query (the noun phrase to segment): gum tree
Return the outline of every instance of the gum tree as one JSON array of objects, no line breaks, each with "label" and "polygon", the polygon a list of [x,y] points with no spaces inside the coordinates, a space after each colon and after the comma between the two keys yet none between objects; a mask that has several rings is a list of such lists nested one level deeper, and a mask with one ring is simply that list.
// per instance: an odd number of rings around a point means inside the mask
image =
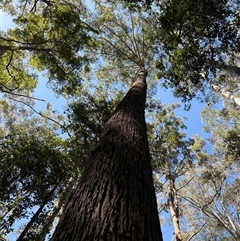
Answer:
[{"label": "gum tree", "polygon": [[[111,117],[106,124],[100,137],[91,151],[88,163],[76,189],[69,198],[56,230],[53,235],[52,240],[84,240],[88,239],[95,240],[162,240],[152,177],[152,171],[147,136],[147,131],[144,113],[147,89],[146,77],[148,68],[151,60],[149,49],[154,47],[147,42],[153,43],[154,37],[149,34],[153,29],[147,28],[144,15],[141,23],[138,22],[137,14],[121,8],[119,4],[112,5],[96,3],[96,12],[92,18],[99,32],[99,53],[93,53],[89,49],[89,55],[99,54],[104,62],[97,72],[98,78],[111,68],[112,72],[105,80],[111,86],[112,78],[117,76],[119,82],[127,83],[132,82],[132,86],[117,106]],[[128,22],[119,21],[119,15],[113,13],[121,9],[122,16]],[[128,77],[131,72],[133,76],[133,80]],[[138,72],[134,73],[136,68],[140,68]],[[146,31],[141,31],[146,27]]]}]

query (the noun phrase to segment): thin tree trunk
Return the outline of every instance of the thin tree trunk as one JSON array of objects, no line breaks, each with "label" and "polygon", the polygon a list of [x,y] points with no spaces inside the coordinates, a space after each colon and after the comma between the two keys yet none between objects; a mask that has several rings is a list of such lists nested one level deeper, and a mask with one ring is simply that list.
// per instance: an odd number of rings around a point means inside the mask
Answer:
[{"label": "thin tree trunk", "polygon": [[225,97],[232,100],[234,102],[238,105],[240,106],[240,98],[236,97],[230,92],[226,90],[225,89],[213,84],[211,84],[212,88],[223,95]]},{"label": "thin tree trunk", "polygon": [[174,182],[172,179],[172,177],[169,177],[168,180],[168,202],[172,219],[176,241],[182,241],[181,232],[180,233],[179,215],[179,209],[177,195],[175,187]]},{"label": "thin tree trunk", "polygon": [[21,233],[17,240],[18,241],[22,241],[24,240],[26,235],[31,227],[38,217],[39,215],[40,214],[47,203],[51,199],[53,194],[54,194],[55,191],[58,186],[58,185],[57,183],[48,195],[40,206],[37,211],[32,217],[30,221],[28,223],[24,229]]},{"label": "thin tree trunk", "polygon": [[155,194],[153,184],[151,164],[148,145],[146,124],[144,113],[146,94],[146,73],[142,68],[138,74],[136,79],[131,88],[118,106],[104,129],[101,137],[98,143],[96,143],[90,155],[89,163],[77,187],[70,197],[69,202],[65,209],[58,225],[53,235],[52,241],[84,241],[89,240],[98,241],[102,240],[117,241],[162,241],[162,237],[160,227]]},{"label": "thin tree trunk", "polygon": [[[235,103],[240,106],[240,99],[239,97],[235,97],[232,93],[217,85],[213,84],[211,84],[209,80],[206,78],[205,74],[201,74],[201,76],[207,80],[207,81],[211,86],[214,90],[221,94],[226,98],[231,100]],[[231,71],[237,75],[240,75],[240,68],[236,66],[226,66],[225,69],[229,71],[230,71],[231,68]]]},{"label": "thin tree trunk", "polygon": [[[28,191],[24,191],[21,195],[20,197],[20,195],[16,198],[15,199],[11,205],[6,206],[8,207],[4,207],[5,209],[6,210],[2,209],[1,211],[1,215],[0,217],[2,221],[14,208],[24,197],[24,196],[27,192]],[[25,195],[28,196],[30,195]]]},{"label": "thin tree trunk", "polygon": [[58,199],[55,203],[53,208],[47,215],[45,223],[40,227],[39,228],[39,235],[37,238],[38,241],[44,241],[47,235],[52,227],[54,220],[59,213],[63,205],[63,204],[66,200],[66,199],[69,195],[74,183],[74,180],[71,178],[61,194]]}]

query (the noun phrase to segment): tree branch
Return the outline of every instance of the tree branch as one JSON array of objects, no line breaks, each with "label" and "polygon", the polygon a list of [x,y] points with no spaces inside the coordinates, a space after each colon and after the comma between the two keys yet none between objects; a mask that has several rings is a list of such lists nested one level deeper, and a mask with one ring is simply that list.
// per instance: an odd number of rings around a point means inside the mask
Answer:
[{"label": "tree branch", "polygon": [[186,240],[189,241],[201,231],[206,224],[205,222],[194,234],[190,236],[191,237]]},{"label": "tree branch", "polygon": [[39,101],[41,101],[45,102],[47,100],[37,98],[35,97],[25,95],[17,93],[11,92],[13,91],[6,86],[0,83],[0,85],[7,89],[8,90],[4,90],[4,89],[0,87],[0,90],[4,93],[11,95],[17,96],[19,97],[23,97]]},{"label": "tree branch", "polygon": [[20,100],[17,100],[13,98],[9,97],[11,99],[14,101],[21,103],[27,106],[37,114],[55,123],[61,127],[65,127],[57,121],[53,119],[50,117],[44,115],[40,112],[39,112],[36,110],[30,105]]}]

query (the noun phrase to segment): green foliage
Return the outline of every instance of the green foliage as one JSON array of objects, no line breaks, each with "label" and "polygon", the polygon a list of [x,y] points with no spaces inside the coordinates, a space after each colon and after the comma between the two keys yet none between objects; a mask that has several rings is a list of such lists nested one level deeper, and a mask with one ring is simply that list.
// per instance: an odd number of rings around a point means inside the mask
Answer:
[{"label": "green foliage", "polygon": [[[38,226],[39,222],[43,225],[52,209],[55,200],[63,194],[65,186],[68,185],[70,178],[76,179],[79,174],[79,170],[78,166],[68,154],[70,148],[65,140],[58,136],[58,129],[56,124],[49,121],[38,118],[26,109],[23,104],[14,104],[3,101],[1,103],[2,110],[1,115],[0,164],[0,204],[1,208],[0,217],[0,234],[3,236],[14,230],[13,226],[16,221],[22,219],[27,219],[32,215],[31,212],[39,206],[44,205],[44,210],[37,216],[32,225]],[[33,233],[38,234],[33,229]],[[30,231],[28,235],[32,235]]]},{"label": "green foliage", "polygon": [[226,155],[229,161],[232,162],[239,160],[240,160],[240,137],[239,135],[240,131],[239,129],[235,129],[233,130],[229,130],[227,134],[226,140],[225,141],[227,144],[226,149],[227,147],[227,151]]},{"label": "green foliage", "polygon": [[174,88],[174,92],[177,97],[181,97],[185,101],[190,100],[197,95],[199,89],[203,94],[206,90],[206,78],[201,77],[203,72],[207,78],[216,78],[216,73],[222,66],[224,62],[221,54],[231,51],[239,50],[239,42],[238,29],[239,25],[233,24],[239,21],[238,9],[233,5],[231,6],[226,0],[210,1],[198,1],[198,3],[191,1],[173,1],[167,1],[164,10],[159,16],[159,21],[162,31],[160,38],[163,44],[164,51],[168,54],[164,66],[159,66],[159,70],[164,77],[168,87]]},{"label": "green foliage", "polygon": [[[222,240],[233,240],[236,234],[227,219],[236,222],[239,211],[239,144],[239,108],[225,100],[225,109],[213,110],[211,104],[215,102],[212,95],[208,98],[209,105],[202,114],[206,124],[205,128],[211,135],[209,146],[201,137],[186,138],[186,127],[183,120],[175,116],[176,104],[166,106],[152,98],[157,84],[165,88],[173,88],[175,95],[187,101],[198,95],[200,90],[206,96],[209,91],[209,81],[224,87],[233,92],[238,89],[238,78],[230,79],[233,74],[226,71],[237,67],[239,46],[239,7],[224,0],[195,2],[191,1],[125,1],[124,5],[114,1],[93,1],[92,6],[86,6],[80,1],[20,1],[4,1],[5,11],[12,15],[15,26],[0,35],[0,90],[8,95],[3,96],[16,100],[12,103],[1,98],[0,129],[0,178],[1,238],[12,230],[15,221],[23,218],[30,219],[37,215],[27,230],[23,227],[19,232],[27,232],[25,238],[31,241],[46,236],[66,199],[67,194],[73,188],[87,161],[91,147],[99,139],[102,129],[115,107],[131,84],[139,67],[144,66],[148,71],[149,99],[146,108],[149,140],[156,191],[159,192],[158,201],[162,210],[168,210],[166,181],[174,182],[181,209],[181,220],[187,224],[183,226],[183,236],[187,239],[203,226],[195,240],[214,240],[217,234],[222,236]],[[33,101],[24,99],[21,95],[29,95],[36,86],[39,72],[43,73],[56,93],[65,96],[69,102],[64,114],[65,118],[57,116],[50,107],[42,114],[56,121],[52,123],[48,120],[38,118],[27,110],[23,103],[33,108]]]},{"label": "green foliage", "polygon": [[225,102],[225,107],[221,109],[216,109],[211,106],[206,107],[202,112],[202,116],[205,122],[205,130],[211,133],[212,135],[210,139],[211,143],[213,143],[219,156],[223,159],[224,165],[228,166],[233,164],[239,161],[239,144],[238,146],[239,138],[239,107],[235,105],[228,101],[229,102]]},{"label": "green foliage", "polygon": [[124,4],[125,2],[126,7],[130,8],[134,10],[135,8],[135,10],[141,8],[145,8],[143,9],[150,8],[151,4],[155,1],[153,0],[145,0],[141,1],[127,0],[123,0]]},{"label": "green foliage", "polygon": [[[194,144],[193,139],[187,139],[184,131],[186,128],[182,119],[176,116],[174,112],[179,106],[178,104],[171,104],[167,106],[155,101],[147,107],[148,113],[148,118],[153,120],[148,125],[149,142],[154,176],[154,183],[158,201],[159,211],[162,218],[169,211],[169,188],[174,189],[173,198],[175,207],[181,207],[178,202],[179,194],[179,187],[178,182],[183,179],[185,179],[185,173],[193,168],[195,156],[191,150],[191,148]],[[176,209],[176,213],[179,213],[180,209]],[[164,215],[161,211],[165,211]]]},{"label": "green foliage", "polygon": [[238,191],[239,175],[239,155],[238,151],[239,119],[239,112],[238,107],[229,101],[225,101],[225,108],[215,108],[209,104],[202,112],[202,117],[205,124],[205,130],[211,134],[208,141],[204,141],[196,136],[195,143],[192,147],[192,151],[195,152],[197,159],[196,158],[195,168],[186,173],[185,179],[191,180],[191,185],[185,185],[185,182],[181,183],[183,187],[180,192],[182,199],[182,204],[186,207],[183,211],[185,221],[189,227],[185,229],[189,236],[201,228],[201,232],[196,235],[196,240],[206,240],[204,239],[214,240],[220,235],[223,240],[238,240],[239,234],[239,221],[238,214],[240,206]]},{"label": "green foliage", "polygon": [[118,88],[129,88],[139,68],[143,66],[148,70],[149,79],[148,83],[149,91],[156,86],[156,81],[150,77],[154,76],[154,68],[156,57],[159,55],[161,46],[157,37],[158,36],[154,24],[156,21],[154,17],[140,9],[136,9],[124,8],[124,6],[115,1],[111,1],[111,4],[107,2],[99,2],[95,1],[96,5],[94,11],[88,10],[91,14],[91,20],[88,24],[95,26],[98,30],[98,35],[96,36],[98,43],[98,51],[88,51],[85,53],[91,57],[89,58],[98,57],[98,61],[95,63],[91,72],[91,77],[96,75],[98,81],[104,77],[105,82],[116,84]]},{"label": "green foliage", "polygon": [[84,168],[88,160],[89,154],[92,147],[99,139],[102,132],[103,128],[110,117],[112,112],[114,108],[114,102],[110,101],[107,101],[99,96],[98,97],[89,95],[84,96],[86,97],[81,97],[69,103],[68,108],[64,111],[67,116],[68,122],[65,127],[71,135],[71,137],[68,141],[68,145],[71,147],[67,155],[73,159],[78,165],[82,169]]},{"label": "green foliage", "polygon": [[[90,34],[96,31],[82,20],[82,16],[85,11],[83,5],[79,4],[74,6],[72,2],[66,3],[58,1],[47,5],[44,3],[39,4],[35,3],[35,7],[30,10],[21,6],[24,9],[14,16],[15,27],[7,31],[1,39],[3,48],[7,48],[6,53],[11,56],[13,62],[19,65],[24,64],[37,70],[44,71],[49,81],[52,85],[54,89],[60,93],[65,92],[68,94],[74,92],[77,87],[81,86],[81,77],[79,73],[85,63],[87,65],[90,60],[79,54],[85,46],[95,46]],[[22,68],[22,71],[26,71],[26,68]],[[24,58],[19,57],[24,54]]]},{"label": "green foliage", "polygon": [[[1,50],[0,59],[0,67],[1,71],[0,78],[0,91],[4,93],[19,93],[27,95],[36,87],[36,77],[33,71],[30,71],[27,67],[26,61],[22,61],[26,58],[26,54],[22,52],[17,53],[13,49],[15,48],[8,50],[4,50],[4,48],[0,46],[0,52]],[[0,45],[4,45],[4,41],[0,38]]]},{"label": "green foliage", "polygon": [[[182,132],[186,127],[181,119],[175,116],[174,110],[180,106],[177,104],[172,104],[168,106],[165,106],[159,103],[154,107],[156,109],[152,112],[153,116],[152,124],[150,124],[149,132],[151,133],[150,140],[150,145],[152,154],[153,162],[153,166],[156,167],[156,171],[165,172],[175,172],[177,165],[186,165],[186,169],[191,165],[192,157],[190,152],[190,148],[193,143],[192,139],[186,140],[186,133]],[[182,168],[179,168],[180,173],[174,173],[175,176],[181,176],[182,171],[184,172]]]}]

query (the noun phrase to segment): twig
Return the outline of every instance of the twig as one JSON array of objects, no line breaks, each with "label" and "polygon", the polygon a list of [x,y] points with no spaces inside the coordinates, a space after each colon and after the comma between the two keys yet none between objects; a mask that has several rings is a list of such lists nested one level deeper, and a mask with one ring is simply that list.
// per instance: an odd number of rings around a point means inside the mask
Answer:
[{"label": "twig", "polygon": [[187,241],[189,241],[201,231],[206,224],[205,222],[194,234],[190,236],[190,239],[189,237]]},{"label": "twig", "polygon": [[30,105],[20,100],[17,100],[13,98],[9,97],[11,100],[16,101],[23,104],[27,106],[37,114],[55,123],[61,127],[63,127],[63,125],[58,122],[50,117],[44,115],[40,112],[39,112],[36,110]]},{"label": "twig", "polygon": [[[35,97],[25,95],[21,94],[15,93],[11,91],[3,90],[0,86],[0,90],[4,93],[8,93],[7,94],[16,96],[21,97],[23,97],[39,101],[41,101],[45,102],[47,100],[37,98]],[[8,88],[2,84],[0,82],[0,85],[4,86],[4,88],[10,89]]]}]

